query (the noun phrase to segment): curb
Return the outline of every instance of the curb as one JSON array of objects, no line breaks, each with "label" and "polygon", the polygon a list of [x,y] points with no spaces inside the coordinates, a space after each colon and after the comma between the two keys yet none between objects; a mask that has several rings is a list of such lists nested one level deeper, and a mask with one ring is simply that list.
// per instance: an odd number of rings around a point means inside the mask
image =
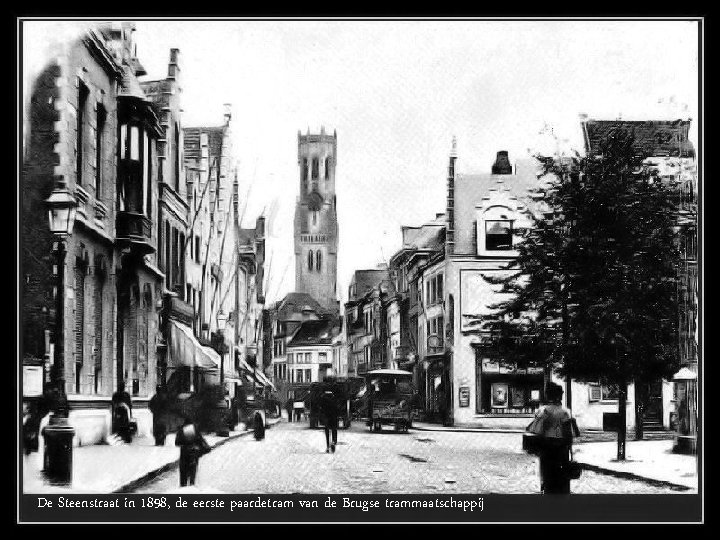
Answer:
[{"label": "curb", "polygon": [[496,429],[489,428],[485,429],[469,428],[458,428],[448,429],[432,428],[412,426],[410,429],[416,431],[439,432],[444,432],[451,433],[455,432],[460,433],[511,433],[520,434],[525,433],[525,430],[503,429],[500,428]]},{"label": "curb", "polygon": [[[174,469],[179,465],[179,458],[148,472],[140,477],[127,483],[120,487],[111,491],[111,493],[126,493],[131,492],[164,473]],[[241,437],[253,433],[254,429],[246,429],[246,430],[222,439],[212,445],[212,451],[230,441]],[[274,426],[280,422],[269,423],[269,427]]]},{"label": "curb", "polygon": [[633,473],[625,471],[619,471],[582,462],[575,460],[583,469],[618,478],[639,481],[646,483],[655,487],[668,487],[674,490],[683,491],[689,491],[696,490],[696,488],[664,480],[660,480],[643,476]]}]

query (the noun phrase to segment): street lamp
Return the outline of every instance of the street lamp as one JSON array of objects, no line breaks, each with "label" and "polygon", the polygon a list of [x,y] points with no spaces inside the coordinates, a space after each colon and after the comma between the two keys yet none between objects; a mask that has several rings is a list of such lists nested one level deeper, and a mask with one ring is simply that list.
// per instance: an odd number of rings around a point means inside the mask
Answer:
[{"label": "street lamp", "polygon": [[72,233],[76,212],[77,202],[66,186],[62,185],[53,191],[46,202],[49,208],[49,227],[55,238],[57,245],[56,253],[57,276],[56,313],[54,339],[55,340],[53,366],[51,372],[50,406],[52,411],[48,426],[44,427],[43,434],[45,440],[44,459],[44,470],[51,480],[61,483],[70,483],[72,475],[72,442],[75,432],[68,422],[69,408],[65,391],[64,370],[64,302],[65,290],[64,281],[65,241]]},{"label": "street lamp", "polygon": [[227,321],[227,315],[220,309],[216,315],[217,329],[215,336],[215,341],[220,358],[220,391],[219,400],[217,406],[219,414],[218,417],[218,424],[217,435],[225,437],[229,436],[229,431],[227,423],[227,405],[225,401],[224,370],[224,361],[225,351],[224,332]]}]

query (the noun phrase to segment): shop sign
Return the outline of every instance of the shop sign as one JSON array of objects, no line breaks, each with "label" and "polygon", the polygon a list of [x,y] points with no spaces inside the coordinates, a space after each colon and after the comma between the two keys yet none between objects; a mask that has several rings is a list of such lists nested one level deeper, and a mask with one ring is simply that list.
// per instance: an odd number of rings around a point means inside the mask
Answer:
[{"label": "shop sign", "polygon": [[498,361],[494,361],[486,358],[482,360],[482,371],[488,373],[500,373],[500,366]]},{"label": "shop sign", "polygon": [[469,407],[470,403],[470,387],[464,386],[459,388],[459,407]]},{"label": "shop sign", "polygon": [[43,365],[25,365],[23,368],[23,397],[40,397],[43,393],[44,371]]}]

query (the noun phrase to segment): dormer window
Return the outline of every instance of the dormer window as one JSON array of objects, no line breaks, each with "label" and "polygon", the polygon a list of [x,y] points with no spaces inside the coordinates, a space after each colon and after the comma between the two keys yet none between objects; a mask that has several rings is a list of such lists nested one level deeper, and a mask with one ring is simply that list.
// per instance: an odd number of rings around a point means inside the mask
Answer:
[{"label": "dormer window", "polygon": [[496,251],[505,250],[512,250],[512,220],[494,220],[485,222],[485,240],[486,250],[492,250]]}]

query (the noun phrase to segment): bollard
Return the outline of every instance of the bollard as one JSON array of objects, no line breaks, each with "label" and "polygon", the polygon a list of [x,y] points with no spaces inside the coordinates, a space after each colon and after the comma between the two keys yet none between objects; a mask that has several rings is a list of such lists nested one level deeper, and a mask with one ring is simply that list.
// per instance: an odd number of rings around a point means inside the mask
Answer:
[{"label": "bollard", "polygon": [[54,414],[50,419],[50,423],[43,429],[44,445],[44,473],[52,483],[63,484],[69,484],[72,480],[72,466],[73,448],[72,444],[75,431],[73,427],[68,424],[67,418],[61,417],[56,417]]}]

